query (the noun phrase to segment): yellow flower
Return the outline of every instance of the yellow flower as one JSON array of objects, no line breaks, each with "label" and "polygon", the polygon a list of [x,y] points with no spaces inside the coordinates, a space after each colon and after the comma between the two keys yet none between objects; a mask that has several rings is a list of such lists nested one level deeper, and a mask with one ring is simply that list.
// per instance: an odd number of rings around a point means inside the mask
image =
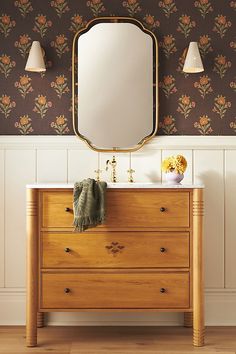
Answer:
[{"label": "yellow flower", "polygon": [[28,84],[30,80],[27,76],[23,75],[25,76],[21,76],[19,82],[20,80],[20,84],[23,86]]},{"label": "yellow flower", "polygon": [[164,80],[164,84],[166,85],[168,85],[172,84],[173,80],[173,78],[169,75],[167,76],[165,76],[163,82]]},{"label": "yellow flower", "polygon": [[164,121],[163,121],[165,126],[170,125],[173,123],[173,119],[172,116],[166,116],[165,118],[164,116]]},{"label": "yellow flower", "polygon": [[37,17],[37,20],[39,24],[44,25],[46,22],[46,16],[42,15],[41,15]]},{"label": "yellow flower", "polygon": [[209,39],[208,35],[203,35],[202,37],[201,35],[199,41],[200,45],[205,45],[209,43]]},{"label": "yellow flower", "polygon": [[28,35],[24,35],[20,36],[20,37],[19,41],[21,45],[23,45],[28,44],[29,40],[29,39]]},{"label": "yellow flower", "polygon": [[5,105],[6,106],[10,104],[10,96],[3,95],[1,100],[4,106]]},{"label": "yellow flower", "polygon": [[146,23],[150,25],[153,25],[154,23],[154,16],[151,16],[150,14],[146,16]]},{"label": "yellow flower", "polygon": [[37,99],[38,103],[41,105],[45,105],[46,103],[46,96],[40,95],[39,95]]},{"label": "yellow flower", "polygon": [[64,35],[58,35],[60,36],[56,36],[56,41],[57,45],[61,45],[65,43],[65,39],[66,40]]},{"label": "yellow flower", "polygon": [[225,102],[225,97],[224,97],[221,95],[216,98],[216,102],[220,105],[223,105],[221,106],[225,105],[226,101]]},{"label": "yellow flower", "polygon": [[5,15],[4,14],[1,18],[3,24],[8,25],[10,22],[10,16]]},{"label": "yellow flower", "polygon": [[10,57],[6,55],[2,55],[1,58],[2,63],[6,65],[10,64]]},{"label": "yellow flower", "polygon": [[223,65],[225,65],[226,61],[226,57],[222,55],[218,55],[216,59],[216,62],[217,60],[218,64]]},{"label": "yellow flower", "polygon": [[66,79],[62,76],[58,76],[57,78],[56,76],[56,83],[57,85],[61,85],[64,84],[65,80]]},{"label": "yellow flower", "polygon": [[173,40],[173,36],[171,35],[166,35],[168,36],[164,36],[164,44],[166,45],[168,45],[172,44]]},{"label": "yellow flower", "polygon": [[171,156],[165,159],[162,163],[162,171],[167,172],[175,171],[177,173],[183,174],[185,171],[187,167],[187,162],[183,155],[178,155],[176,156]]},{"label": "yellow flower", "polygon": [[25,116],[21,116],[20,119],[20,124],[23,126],[28,124],[29,123],[29,119],[28,115],[23,115]]},{"label": "yellow flower", "polygon": [[181,17],[181,22],[184,24],[188,25],[190,22],[190,16],[184,15]]},{"label": "yellow flower", "polygon": [[188,105],[190,104],[190,97],[185,95],[183,95],[183,97],[181,99],[182,104],[187,106]]},{"label": "yellow flower", "polygon": [[61,116],[56,117],[56,124],[59,125],[63,125],[65,123],[65,119],[64,115],[59,115]]},{"label": "yellow flower", "polygon": [[208,116],[206,115],[204,115],[200,117],[199,122],[201,126],[204,126],[208,124],[209,120]]},{"label": "yellow flower", "polygon": [[200,77],[200,78],[199,82],[200,80],[200,85],[204,85],[208,84],[209,80],[210,79],[206,76],[204,76]]}]

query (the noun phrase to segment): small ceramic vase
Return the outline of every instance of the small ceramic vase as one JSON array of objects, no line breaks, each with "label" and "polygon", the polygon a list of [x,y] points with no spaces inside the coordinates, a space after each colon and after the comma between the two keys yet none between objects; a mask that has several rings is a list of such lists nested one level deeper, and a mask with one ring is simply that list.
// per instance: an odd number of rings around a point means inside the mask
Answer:
[{"label": "small ceramic vase", "polygon": [[170,184],[181,184],[179,183],[183,180],[184,176],[183,174],[180,174],[173,171],[174,172],[169,172],[165,173],[165,178],[167,183]]}]

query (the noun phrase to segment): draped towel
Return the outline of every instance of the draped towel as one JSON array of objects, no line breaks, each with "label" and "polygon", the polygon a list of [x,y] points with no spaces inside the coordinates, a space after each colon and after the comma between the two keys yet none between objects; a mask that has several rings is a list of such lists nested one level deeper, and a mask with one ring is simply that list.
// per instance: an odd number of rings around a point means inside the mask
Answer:
[{"label": "draped towel", "polygon": [[98,182],[93,179],[88,178],[83,180],[82,182],[77,182],[74,184],[73,201],[74,217],[74,221],[75,231],[81,232],[89,228],[94,227],[104,222],[105,216],[105,199],[107,183],[105,182]]}]

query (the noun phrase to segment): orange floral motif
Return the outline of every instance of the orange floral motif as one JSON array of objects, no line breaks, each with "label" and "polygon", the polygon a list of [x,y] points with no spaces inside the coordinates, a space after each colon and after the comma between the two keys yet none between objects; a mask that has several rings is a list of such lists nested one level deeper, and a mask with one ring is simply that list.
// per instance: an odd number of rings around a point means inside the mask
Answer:
[{"label": "orange floral motif", "polygon": [[48,108],[51,108],[52,106],[52,102],[48,101],[47,102],[46,96],[40,95],[38,95],[35,99],[35,105],[33,109],[34,112],[38,113],[41,117],[42,118],[46,115]]},{"label": "orange floral motif", "polygon": [[229,102],[226,101],[226,97],[221,95],[219,95],[213,100],[215,101],[214,106],[212,111],[218,114],[219,114],[221,119],[224,117],[227,110],[227,109],[231,107],[231,102],[227,101]]},{"label": "orange floral motif", "polygon": [[13,62],[10,57],[11,56],[5,55],[7,54],[2,54],[0,57],[0,73],[4,74],[4,75],[6,79],[9,75],[12,69],[13,68],[14,68],[16,64],[14,60]]},{"label": "orange floral motif", "polygon": [[4,94],[0,97],[0,113],[2,113],[5,117],[6,119],[9,116],[12,109],[13,108],[17,105],[16,104],[15,102],[11,100],[11,97]]},{"label": "orange floral motif", "polygon": [[175,126],[175,119],[171,116],[173,115],[169,115],[164,117],[162,122],[159,123],[159,128],[167,135],[171,135],[177,132],[177,128]]},{"label": "orange floral motif", "polygon": [[51,4],[51,7],[55,8],[56,12],[60,19],[61,17],[64,13],[65,13],[70,10],[68,4],[66,0],[54,0],[56,1],[51,1],[50,6]]},{"label": "orange floral motif", "polygon": [[105,11],[105,6],[104,8],[103,1],[101,0],[90,0],[92,1],[87,1],[86,5],[90,8],[93,13],[93,15],[97,17],[100,13]]},{"label": "orange floral motif", "polygon": [[2,14],[0,17],[0,32],[6,37],[8,36],[13,27],[15,27],[16,23],[14,20],[11,20],[10,16],[6,15],[7,14]]},{"label": "orange floral motif", "polygon": [[169,98],[170,95],[177,92],[177,88],[175,86],[175,79],[172,75],[168,75],[163,77],[163,81],[159,83],[159,87],[162,88],[163,91],[166,97]]},{"label": "orange floral motif", "polygon": [[19,132],[24,135],[27,135],[33,132],[33,130],[31,122],[32,121],[31,118],[30,119],[28,115],[23,115],[22,117],[21,115],[19,121],[15,123],[15,127],[18,128]]},{"label": "orange floral motif", "polygon": [[160,22],[157,20],[155,20],[154,16],[150,15],[151,14],[146,14],[146,16],[144,18],[145,23],[148,28],[152,30],[160,26]]},{"label": "orange floral motif", "polygon": [[211,120],[207,115],[202,115],[204,116],[200,116],[199,121],[194,123],[194,127],[199,131],[201,135],[208,135],[212,133],[213,131],[210,124]]},{"label": "orange floral motif", "polygon": [[78,14],[73,14],[75,15],[71,17],[71,25],[69,29],[71,31],[75,33],[85,26],[87,22],[85,21],[83,21],[83,17]]},{"label": "orange floral motif", "polygon": [[189,116],[190,111],[195,107],[195,102],[193,101],[191,101],[190,96],[184,95],[182,95],[179,99],[179,104],[177,110],[179,113],[183,114],[185,119]]},{"label": "orange floral motif", "polygon": [[163,37],[163,42],[160,42],[160,47],[162,47],[166,58],[169,58],[171,54],[175,53],[177,50],[177,48],[175,46],[175,38],[171,35],[167,35]]},{"label": "orange floral motif", "polygon": [[174,0],[162,0],[164,1],[159,1],[158,6],[163,9],[164,13],[167,18],[169,18],[171,14],[176,12],[177,10],[177,8]]},{"label": "orange floral motif", "polygon": [[33,8],[31,4],[31,1],[27,0],[18,0],[20,1],[15,1],[14,5],[18,8],[22,16],[25,18],[28,13],[34,10],[33,9]]},{"label": "orange floral motif", "polygon": [[184,35],[186,39],[188,37],[192,28],[196,26],[196,25],[195,21],[191,21],[191,18],[185,14],[186,15],[181,15],[181,17],[179,19],[179,24],[177,28],[177,32],[178,31]]},{"label": "orange floral motif", "polygon": [[199,81],[198,81],[194,83],[194,87],[197,88],[202,98],[204,99],[206,95],[212,92],[213,92],[210,82],[211,82],[211,79],[207,76],[209,75],[204,75],[200,77]]},{"label": "orange floral motif", "polygon": [[215,62],[213,70],[214,71],[219,75],[221,79],[225,76],[226,71],[231,67],[231,62],[226,60],[226,56],[220,55],[218,54],[216,58],[214,60]]},{"label": "orange floral motif", "polygon": [[209,35],[202,35],[204,36],[200,36],[199,41],[199,49],[202,56],[203,57],[205,57],[205,55],[213,50],[211,46],[211,37],[210,39]]},{"label": "orange floral motif", "polygon": [[214,31],[219,34],[221,38],[223,38],[225,34],[229,27],[231,27],[231,22],[229,21],[227,21],[226,16],[221,15],[217,15],[219,16],[215,17],[215,25],[213,29],[213,31]]},{"label": "orange floral motif", "polygon": [[42,38],[44,37],[48,29],[48,28],[52,26],[52,22],[47,20],[45,15],[40,14],[35,17],[35,25],[32,30],[38,33],[39,33]]},{"label": "orange floral motif", "polygon": [[67,117],[66,119],[64,115],[61,115],[56,117],[56,121],[51,123],[51,127],[55,130],[57,134],[61,135],[65,134],[69,132],[69,129],[67,125]]},{"label": "orange floral motif", "polygon": [[68,93],[70,91],[67,84],[67,78],[63,75],[59,75],[61,76],[56,76],[56,80],[52,82],[51,81],[51,86],[56,92],[58,97],[61,98],[63,94]]},{"label": "orange floral motif", "polygon": [[211,5],[211,2],[208,0],[199,0],[194,2],[194,6],[200,11],[202,17],[205,18],[205,16],[209,13],[213,11],[213,9]]},{"label": "orange floral motif", "polygon": [[22,77],[21,75],[19,81],[17,81],[15,82],[15,86],[19,91],[22,97],[25,98],[27,94],[33,91],[33,89],[31,85],[31,78],[27,75],[23,75]]},{"label": "orange floral motif", "polygon": [[133,17],[136,13],[141,11],[141,8],[139,3],[138,0],[129,0],[127,1],[123,1],[122,6],[123,4],[123,7],[127,8],[129,15]]},{"label": "orange floral motif", "polygon": [[31,44],[31,39],[28,34],[23,34],[25,35],[20,35],[19,40],[15,42],[15,48],[16,46],[19,50],[22,57],[23,55],[24,59],[29,52]]},{"label": "orange floral motif", "polygon": [[61,35],[56,36],[56,40],[51,42],[51,46],[56,48],[55,49],[57,54],[61,59],[61,57],[64,53],[69,51],[69,48],[67,44],[68,38],[63,34]]}]

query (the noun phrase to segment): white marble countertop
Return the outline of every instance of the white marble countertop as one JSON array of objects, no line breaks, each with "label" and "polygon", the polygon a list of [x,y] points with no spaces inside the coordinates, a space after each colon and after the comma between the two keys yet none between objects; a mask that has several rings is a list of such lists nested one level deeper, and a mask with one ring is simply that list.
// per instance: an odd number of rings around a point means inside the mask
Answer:
[{"label": "white marble countertop", "polygon": [[[142,188],[146,189],[150,188],[156,188],[160,189],[165,188],[187,189],[196,188],[204,188],[204,185],[200,184],[180,184],[172,185],[174,184],[156,183],[148,183],[136,182],[134,183],[107,183],[107,187],[110,188],[131,188],[133,189],[138,188]],[[47,188],[58,189],[71,189],[75,186],[74,185],[73,183],[64,184],[60,183],[41,183],[37,184],[30,184],[26,185],[26,188],[31,189],[43,189]]]}]

